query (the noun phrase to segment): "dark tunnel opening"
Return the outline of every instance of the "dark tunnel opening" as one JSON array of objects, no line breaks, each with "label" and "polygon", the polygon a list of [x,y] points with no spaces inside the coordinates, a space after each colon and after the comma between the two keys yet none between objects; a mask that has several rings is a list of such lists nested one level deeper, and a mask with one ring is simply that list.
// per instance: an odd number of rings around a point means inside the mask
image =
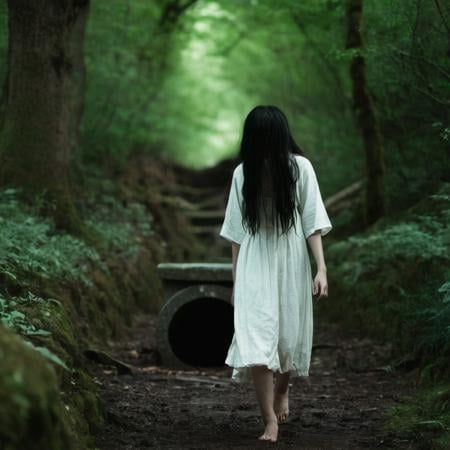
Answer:
[{"label": "dark tunnel opening", "polygon": [[200,298],[191,301],[180,307],[174,315],[168,327],[168,334],[169,344],[174,354],[185,364],[195,366],[214,367],[223,366],[229,346],[231,342],[234,330],[233,321],[233,306],[224,300],[213,298]]}]

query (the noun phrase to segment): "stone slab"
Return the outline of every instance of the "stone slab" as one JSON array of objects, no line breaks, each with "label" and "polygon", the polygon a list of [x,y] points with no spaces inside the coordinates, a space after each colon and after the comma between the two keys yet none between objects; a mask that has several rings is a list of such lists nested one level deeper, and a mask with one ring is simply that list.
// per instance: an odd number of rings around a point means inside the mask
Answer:
[{"label": "stone slab", "polygon": [[162,280],[180,280],[194,282],[232,281],[232,263],[193,262],[189,263],[159,263],[157,266],[157,271]]}]

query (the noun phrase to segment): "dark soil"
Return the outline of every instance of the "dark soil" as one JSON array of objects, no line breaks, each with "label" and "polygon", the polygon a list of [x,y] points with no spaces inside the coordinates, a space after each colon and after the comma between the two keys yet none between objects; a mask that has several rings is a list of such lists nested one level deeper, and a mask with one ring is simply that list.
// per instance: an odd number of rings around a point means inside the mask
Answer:
[{"label": "dark soil", "polygon": [[401,398],[410,388],[402,380],[402,373],[384,371],[381,365],[390,351],[389,347],[377,345],[369,340],[346,336],[336,325],[315,322],[314,348],[309,377],[292,378],[290,390],[290,415],[287,422],[280,425],[277,443],[261,442],[257,438],[263,431],[263,424],[252,384],[235,384],[230,382],[232,368],[200,368],[190,371],[167,370],[159,366],[153,340],[157,316],[141,316],[137,321],[129,338],[121,342],[112,343],[107,351],[112,355],[136,367],[133,374],[119,375],[114,367],[91,364],[107,409],[107,424],[96,436],[98,448],[102,450],[161,449],[255,449],[269,446],[279,448],[312,449],[416,448],[413,443],[380,435],[381,417],[388,406],[401,402]]}]

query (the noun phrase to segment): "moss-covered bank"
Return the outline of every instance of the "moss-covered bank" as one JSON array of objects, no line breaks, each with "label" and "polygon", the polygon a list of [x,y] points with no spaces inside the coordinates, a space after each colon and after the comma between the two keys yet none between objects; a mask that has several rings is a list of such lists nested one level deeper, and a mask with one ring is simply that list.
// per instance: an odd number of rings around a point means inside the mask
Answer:
[{"label": "moss-covered bank", "polygon": [[0,237],[0,404],[0,444],[6,449],[90,449],[94,444],[90,434],[103,422],[103,410],[96,391],[96,383],[89,374],[82,351],[90,346],[102,347],[106,340],[120,337],[138,311],[158,311],[163,300],[161,284],[156,272],[157,263],[164,260],[178,260],[188,257],[195,258],[199,247],[187,230],[184,217],[171,207],[170,193],[161,191],[174,180],[164,162],[152,159],[150,171],[143,162],[132,164],[118,175],[97,172],[88,178],[78,205],[85,223],[99,239],[94,246],[70,235],[59,233],[51,221],[39,217],[35,208],[22,204],[11,188],[0,193],[0,219],[2,226]]}]

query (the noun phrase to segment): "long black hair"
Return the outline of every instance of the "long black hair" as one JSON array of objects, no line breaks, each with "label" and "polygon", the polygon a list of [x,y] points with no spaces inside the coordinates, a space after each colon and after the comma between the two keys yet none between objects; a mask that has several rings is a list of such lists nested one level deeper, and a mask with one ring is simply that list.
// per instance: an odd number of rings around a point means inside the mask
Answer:
[{"label": "long black hair", "polygon": [[[298,166],[292,154],[304,155],[303,151],[293,139],[286,116],[278,107],[270,105],[265,106],[261,105],[253,108],[247,116],[244,123],[238,158],[243,164],[244,181],[242,190],[243,198],[243,210],[242,217],[243,223],[252,235],[257,233],[261,224],[260,210],[262,205],[266,214],[266,203],[263,198],[271,198],[271,222],[276,228],[278,235],[280,223],[282,229],[282,233],[286,233],[295,223],[296,193],[295,186],[299,176]],[[263,195],[268,193],[272,195]]]}]

